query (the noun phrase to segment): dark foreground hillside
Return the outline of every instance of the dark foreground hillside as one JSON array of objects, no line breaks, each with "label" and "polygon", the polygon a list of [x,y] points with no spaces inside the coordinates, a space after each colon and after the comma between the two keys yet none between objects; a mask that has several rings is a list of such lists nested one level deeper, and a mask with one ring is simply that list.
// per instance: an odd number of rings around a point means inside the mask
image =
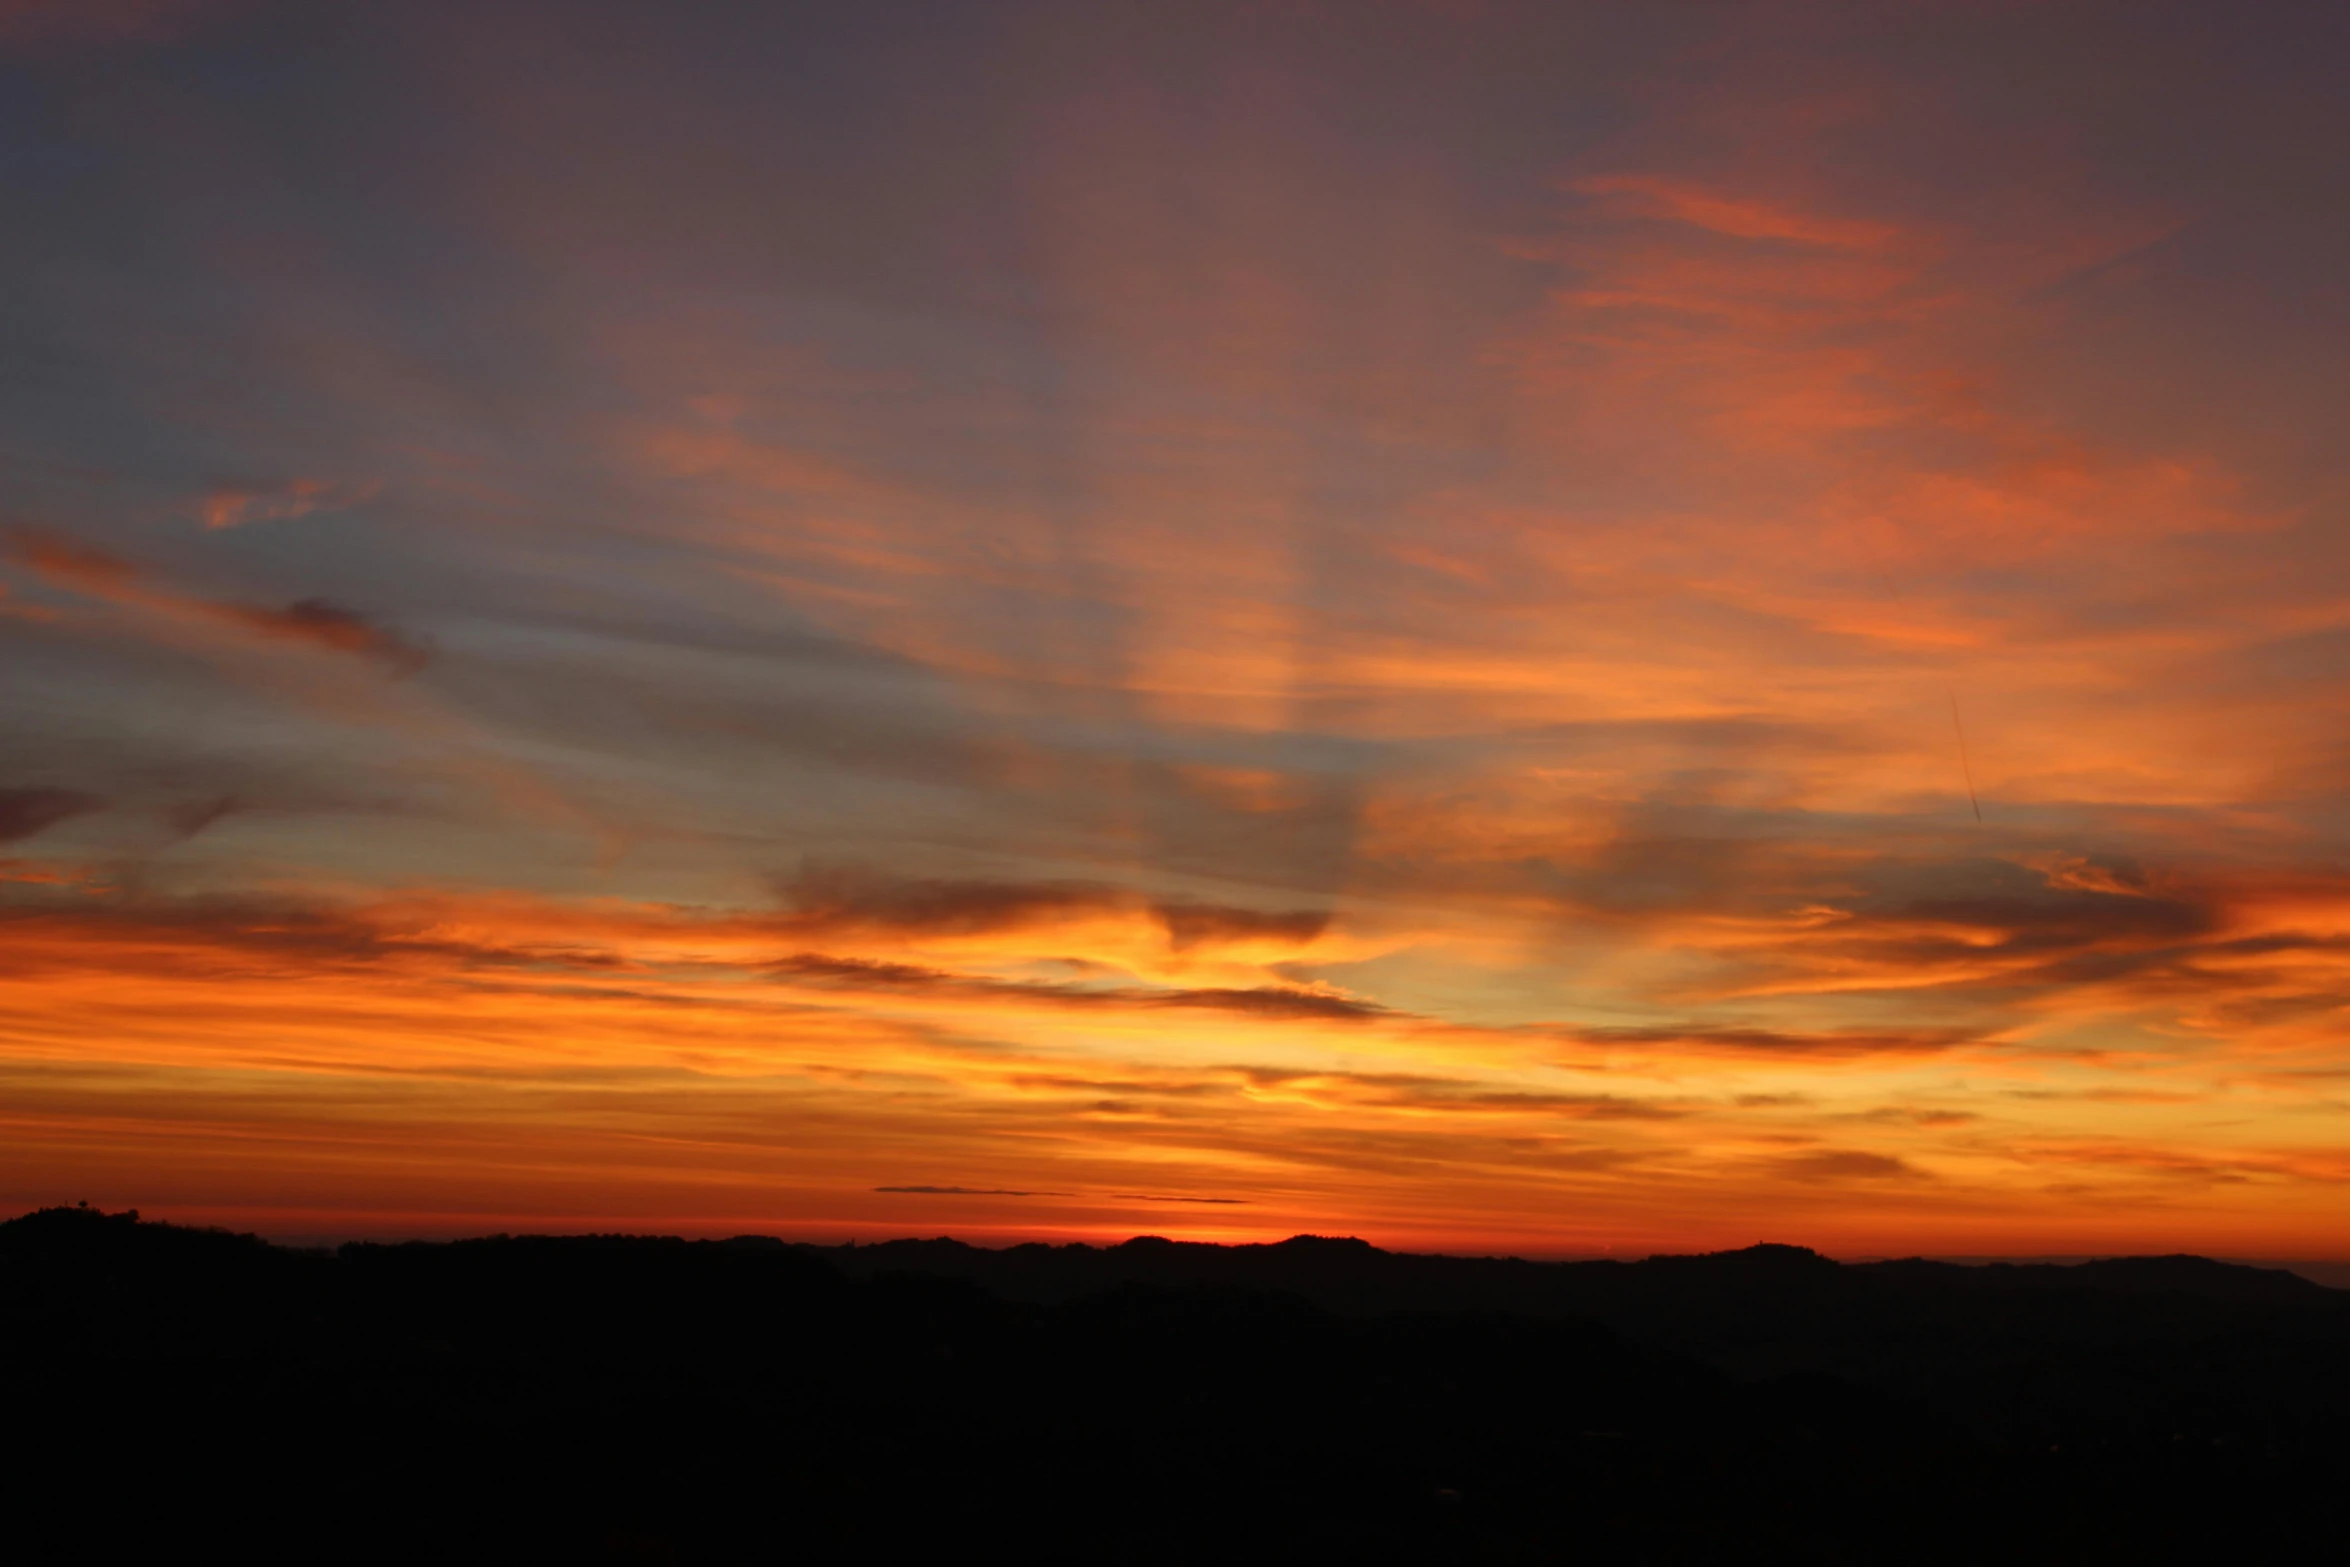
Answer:
[{"label": "dark foreground hillside", "polygon": [[0,1306],[16,1445],[0,1512],[9,1559],[772,1561],[1019,1559],[1041,1561],[2230,1561],[2275,1551],[2329,1560],[2350,1521],[2339,1499],[2350,1453],[2350,1298],[2287,1275],[2179,1258],[2052,1268],[1844,1267],[1790,1247],[1628,1264],[1541,1264],[1397,1256],[1344,1240],[1227,1249],[1154,1243],[984,1252],[937,1241],[829,1251],[761,1240],[511,1239],[294,1253],[247,1238],[60,1208],[0,1224]]}]

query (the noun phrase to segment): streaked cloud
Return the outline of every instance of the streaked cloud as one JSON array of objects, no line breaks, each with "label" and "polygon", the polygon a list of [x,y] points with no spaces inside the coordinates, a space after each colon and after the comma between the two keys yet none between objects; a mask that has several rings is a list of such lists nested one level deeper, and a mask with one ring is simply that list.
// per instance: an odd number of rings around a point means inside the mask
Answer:
[{"label": "streaked cloud", "polygon": [[400,672],[412,672],[427,663],[430,654],[419,645],[349,609],[322,598],[303,598],[281,608],[210,600],[166,587],[125,559],[40,529],[18,528],[9,537],[9,554],[21,565],[50,582],[90,596],[149,611],[177,622],[224,626],[255,636],[375,659]]},{"label": "streaked cloud", "polygon": [[336,512],[365,502],[381,491],[380,483],[337,484],[320,479],[298,478],[265,484],[219,484],[204,495],[198,512],[205,527],[215,531],[254,523],[293,520],[321,512]]},{"label": "streaked cloud", "polygon": [[97,796],[69,789],[33,787],[0,789],[0,843],[31,837],[58,823],[100,809],[104,802]]}]

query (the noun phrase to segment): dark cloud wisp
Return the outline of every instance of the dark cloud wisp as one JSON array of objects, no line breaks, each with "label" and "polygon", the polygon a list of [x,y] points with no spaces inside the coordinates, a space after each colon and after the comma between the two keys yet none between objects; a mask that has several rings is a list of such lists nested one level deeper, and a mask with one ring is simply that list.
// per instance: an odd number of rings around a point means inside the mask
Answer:
[{"label": "dark cloud wisp", "polygon": [[57,788],[34,787],[30,788],[0,788],[0,844],[30,837],[65,820],[101,809],[104,802],[100,797],[80,791]]}]

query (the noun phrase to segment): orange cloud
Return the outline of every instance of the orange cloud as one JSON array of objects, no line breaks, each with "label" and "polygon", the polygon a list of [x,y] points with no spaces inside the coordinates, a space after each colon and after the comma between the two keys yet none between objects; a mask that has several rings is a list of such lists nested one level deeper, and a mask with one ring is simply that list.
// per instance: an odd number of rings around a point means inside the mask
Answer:
[{"label": "orange cloud", "polygon": [[1892,225],[1864,220],[1823,217],[1758,200],[1725,195],[1666,179],[1636,175],[1605,175],[1569,181],[1569,189],[1585,195],[1619,198],[1635,211],[1741,239],[1777,239],[1837,249],[1874,250],[1890,247],[1902,238],[1901,231]]},{"label": "orange cloud", "polygon": [[[141,1161],[185,1153],[161,1108],[194,1093],[213,1121],[268,1140],[343,1125],[331,1142],[284,1145],[315,1191],[402,1191],[401,1213],[449,1200],[400,1174],[404,1138],[470,1159],[459,1102],[504,1129],[519,1185],[545,1203],[589,1166],[619,1157],[668,1198],[703,1181],[730,1223],[756,1210],[771,1224],[814,1209],[758,1207],[747,1173],[801,1171],[824,1194],[902,1185],[908,1163],[949,1171],[968,1190],[1061,1194],[1014,1224],[1025,1233],[1112,1234],[1154,1189],[1230,1198],[1250,1216],[1203,1219],[1199,1234],[1273,1234],[1331,1218],[1398,1240],[1461,1225],[1521,1248],[1580,1243],[1600,1230],[1494,1229],[1499,1192],[1545,1190],[1556,1203],[1599,1206],[1619,1235],[1688,1211],[1707,1181],[1734,1183],[1725,1223],[1789,1211],[1856,1240],[1885,1224],[1980,1236],[2022,1221],[2053,1158],[2092,1190],[2135,1188],[2144,1165],[2065,1151],[2079,1101],[2007,1093],[2060,1071],[2086,1089],[2134,1078],[2088,1060],[2055,1068],[2027,1042],[1926,1034],[1907,1038],[1697,1025],[1580,1029],[1566,1058],[1515,1029],[1485,1035],[1292,989],[1212,990],[1008,981],[980,972],[791,953],[788,919],[623,904],[569,905],[486,895],[330,908],[58,897],[29,886],[4,906],[9,1000],[0,1004],[0,1061],[52,1158]],[[2316,1238],[2332,1169],[2302,1155],[2319,1099],[2273,1122],[2279,1144],[2198,1125],[2213,1089],[2106,1100],[2112,1147],[2136,1137],[2177,1151],[2162,1171],[2174,1226],[2235,1224],[2251,1170],[2277,1232]],[[102,1113],[71,1147],[58,1143],[67,1104]],[[82,1099],[71,1083],[132,1080],[154,1087]],[[896,1222],[851,1202],[824,1221]],[[1876,1127],[1870,1147],[1852,1147],[1845,1122]],[[77,1040],[107,1038],[104,1066]]]},{"label": "orange cloud", "polygon": [[380,483],[338,484],[318,479],[297,478],[274,484],[223,484],[204,495],[199,514],[206,529],[219,530],[259,522],[297,519],[314,513],[338,511],[366,502],[382,490]]},{"label": "orange cloud", "polygon": [[429,662],[429,653],[419,645],[349,609],[320,598],[302,599],[282,608],[217,602],[156,586],[143,571],[118,556],[39,530],[20,527],[9,534],[9,552],[18,562],[51,582],[100,599],[158,612],[177,620],[229,627],[253,636],[373,659],[405,674]]}]

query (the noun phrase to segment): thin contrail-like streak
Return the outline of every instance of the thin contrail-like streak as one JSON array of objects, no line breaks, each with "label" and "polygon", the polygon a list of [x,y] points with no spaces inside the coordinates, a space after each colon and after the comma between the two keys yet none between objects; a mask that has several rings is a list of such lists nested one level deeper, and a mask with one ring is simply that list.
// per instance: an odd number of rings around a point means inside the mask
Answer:
[{"label": "thin contrail-like streak", "polygon": [[[1984,822],[1971,772],[1971,766],[1954,689],[1945,688],[1952,714],[1962,768],[1971,810],[1978,824]],[[1907,610],[1907,600],[1896,585],[1889,570],[1882,563],[1869,563],[1869,567],[1889,600]]]},{"label": "thin contrail-like streak", "polygon": [[1946,692],[1951,709],[1961,762],[1971,808],[1978,824],[1982,823],[1982,816],[1972,777],[1966,742],[1954,691]]}]

